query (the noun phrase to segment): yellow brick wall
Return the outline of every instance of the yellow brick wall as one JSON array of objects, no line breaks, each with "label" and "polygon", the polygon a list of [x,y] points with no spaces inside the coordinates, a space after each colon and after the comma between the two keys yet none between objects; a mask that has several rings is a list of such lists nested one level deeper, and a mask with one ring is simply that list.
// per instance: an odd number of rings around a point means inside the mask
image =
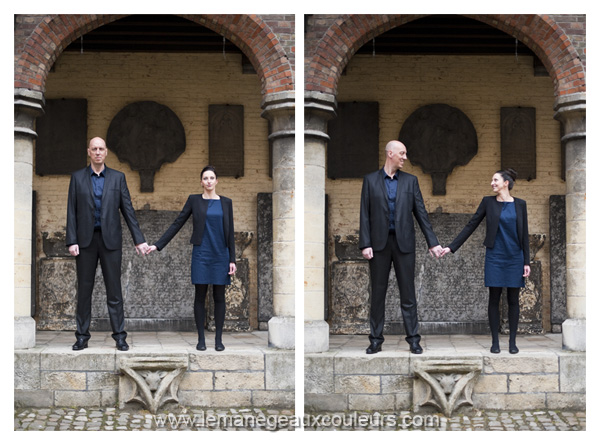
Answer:
[{"label": "yellow brick wall", "polygon": [[[243,178],[221,177],[217,189],[218,193],[233,199],[236,231],[250,231],[255,233],[254,241],[243,253],[250,263],[250,296],[252,323],[256,325],[256,195],[260,192],[272,192],[272,183],[269,174],[268,122],[260,116],[260,82],[256,74],[242,74],[241,55],[201,54],[91,53],[79,54],[65,53],[57,60],[53,72],[49,74],[45,96],[48,99],[65,98],[85,98],[88,102],[88,138],[98,136],[105,137],[112,118],[126,105],[134,101],[151,100],[168,106],[180,119],[185,130],[186,150],[173,164],[164,164],[155,176],[153,193],[141,193],[139,175],[117,159],[116,155],[109,151],[106,161],[107,165],[125,173],[135,209],[181,210],[189,194],[202,192],[199,177],[200,171],[208,162],[208,104],[240,104],[244,106],[244,121],[245,169]],[[38,198],[37,243],[39,257],[43,256],[41,241],[41,232],[51,233],[65,231],[67,196],[69,176],[34,176],[33,186]]]},{"label": "yellow brick wall", "polygon": [[[550,298],[549,273],[549,195],[565,193],[565,184],[560,177],[560,125],[553,117],[554,94],[552,82],[549,77],[533,77],[532,57],[498,56],[368,56],[358,55],[351,60],[339,84],[337,101],[379,101],[379,116],[380,166],[384,161],[383,149],[388,140],[397,139],[402,125],[411,113],[421,106],[433,103],[443,103],[459,108],[471,119],[478,136],[478,154],[465,166],[455,168],[447,179],[445,196],[432,196],[431,177],[409,162],[405,163],[404,170],[418,177],[428,212],[439,210],[450,213],[474,213],[483,196],[492,194],[490,185],[492,174],[500,168],[500,108],[513,106],[536,107],[537,179],[530,181],[517,181],[512,194],[527,201],[530,233],[546,234],[548,240],[536,258],[542,261],[544,325],[549,330]],[[333,236],[358,233],[361,179],[345,180],[327,180],[326,190],[330,204],[330,261],[335,260],[333,250]]]}]

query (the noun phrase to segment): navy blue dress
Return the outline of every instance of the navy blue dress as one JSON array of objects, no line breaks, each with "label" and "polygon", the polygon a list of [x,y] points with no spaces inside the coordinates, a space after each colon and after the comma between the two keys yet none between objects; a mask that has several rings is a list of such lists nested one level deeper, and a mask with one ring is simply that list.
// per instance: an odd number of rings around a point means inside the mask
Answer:
[{"label": "navy blue dress", "polygon": [[498,229],[493,248],[486,248],[485,271],[485,287],[509,287],[516,288],[525,286],[525,280],[523,276],[524,270],[524,262],[523,251],[520,246],[517,231],[517,217],[514,202],[503,202]]},{"label": "navy blue dress", "polygon": [[191,268],[193,284],[206,284],[229,285],[231,282],[229,273],[229,251],[225,241],[225,237],[223,227],[223,212],[220,200],[214,199],[209,199],[205,227],[201,245],[194,245],[192,252],[192,263]]}]

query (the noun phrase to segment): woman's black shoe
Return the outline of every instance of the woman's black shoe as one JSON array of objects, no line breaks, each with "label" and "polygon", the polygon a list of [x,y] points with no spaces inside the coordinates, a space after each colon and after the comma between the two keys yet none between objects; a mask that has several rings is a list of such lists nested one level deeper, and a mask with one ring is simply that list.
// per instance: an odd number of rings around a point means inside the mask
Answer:
[{"label": "woman's black shoe", "polygon": [[509,345],[509,353],[513,354],[517,354],[519,351],[519,350],[516,345],[512,344],[514,345]]},{"label": "woman's black shoe", "polygon": [[225,348],[223,344],[219,342],[215,344],[215,350],[221,352],[219,351],[223,351]]},{"label": "woman's black shoe", "polygon": [[206,350],[206,347],[204,342],[198,342],[197,346],[196,347],[197,350],[202,351]]},{"label": "woman's black shoe", "polygon": [[499,345],[495,344],[492,344],[491,349],[490,347],[490,352],[493,353],[500,353],[500,349]]}]

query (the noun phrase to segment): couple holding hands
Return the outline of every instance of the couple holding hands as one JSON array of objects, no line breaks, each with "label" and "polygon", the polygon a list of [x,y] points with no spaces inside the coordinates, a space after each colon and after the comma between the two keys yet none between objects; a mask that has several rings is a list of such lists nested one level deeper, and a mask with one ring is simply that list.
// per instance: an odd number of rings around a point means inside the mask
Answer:
[{"label": "couple holding hands", "polygon": [[489,288],[488,316],[492,340],[490,352],[500,353],[499,337],[500,313],[499,305],[502,288],[507,288],[509,327],[509,353],[517,354],[516,337],[519,315],[519,293],[530,273],[529,241],[526,204],[524,200],[512,197],[510,193],[516,179],[516,172],[511,169],[498,171],[492,175],[491,185],[494,196],[487,196],[483,198],[477,210],[465,227],[448,247],[441,248],[431,226],[416,177],[401,171],[407,156],[407,148],[400,141],[390,141],[385,147],[385,163],[382,169],[365,176],[361,194],[359,244],[363,257],[369,261],[371,289],[370,327],[368,355],[381,351],[383,340],[385,301],[390,269],[393,264],[399,288],[402,314],[406,332],[406,340],[412,353],[423,353],[418,332],[417,305],[414,282],[415,274],[415,233],[413,215],[426,239],[431,255],[439,258],[451,252],[456,252],[485,218],[486,228],[485,286]]},{"label": "couple holding hands", "polygon": [[230,284],[231,277],[236,271],[232,199],[217,195],[216,188],[218,181],[214,167],[206,166],[200,174],[204,193],[190,195],[179,216],[155,244],[149,246],[145,241],[134,212],[124,174],[106,166],[104,162],[107,155],[106,143],[102,138],[96,137],[90,140],[87,151],[91,161],[89,166],[75,172],[71,177],[68,196],[66,242],[70,254],[76,257],[77,281],[76,341],[72,349],[78,351],[87,348],[90,337],[91,302],[97,265],[100,260],[106,288],[108,312],[114,339],[118,350],[125,351],[129,349],[126,339],[121,282],[122,232],[119,212],[123,215],[139,254],[147,255],[156,250],[162,250],[183,226],[189,217],[193,216],[193,233],[190,241],[193,245],[191,275],[195,287],[194,316],[198,332],[197,350],[206,350],[204,333],[205,309],[205,299],[209,285],[213,285],[213,296],[215,304],[215,351],[223,351],[222,334],[225,316],[225,286]]}]

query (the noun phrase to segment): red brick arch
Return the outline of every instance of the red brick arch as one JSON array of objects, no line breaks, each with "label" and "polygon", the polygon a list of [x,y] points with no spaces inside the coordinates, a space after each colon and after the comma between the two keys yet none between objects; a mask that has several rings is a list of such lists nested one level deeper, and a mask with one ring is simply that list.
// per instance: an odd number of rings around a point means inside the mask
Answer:
[{"label": "red brick arch", "polygon": [[[556,96],[582,92],[586,91],[584,66],[566,34],[548,15],[465,15],[503,31],[517,38],[534,52],[544,64],[553,80]],[[332,94],[336,94],[340,76],[344,68],[358,49],[373,38],[393,28],[425,16],[426,15],[343,15],[333,22],[314,49],[311,59],[306,66],[305,87],[306,91],[315,91]]]},{"label": "red brick arch", "polygon": [[[222,35],[238,47],[251,61],[261,81],[262,95],[278,92],[294,90],[292,71],[291,65],[277,37],[266,23],[257,15],[181,15],[189,20],[200,24]],[[123,15],[49,15],[42,18],[29,35],[22,43],[20,48],[15,48],[15,68],[14,87],[44,92],[48,73],[57,58],[72,41],[98,27],[124,17]]]}]

